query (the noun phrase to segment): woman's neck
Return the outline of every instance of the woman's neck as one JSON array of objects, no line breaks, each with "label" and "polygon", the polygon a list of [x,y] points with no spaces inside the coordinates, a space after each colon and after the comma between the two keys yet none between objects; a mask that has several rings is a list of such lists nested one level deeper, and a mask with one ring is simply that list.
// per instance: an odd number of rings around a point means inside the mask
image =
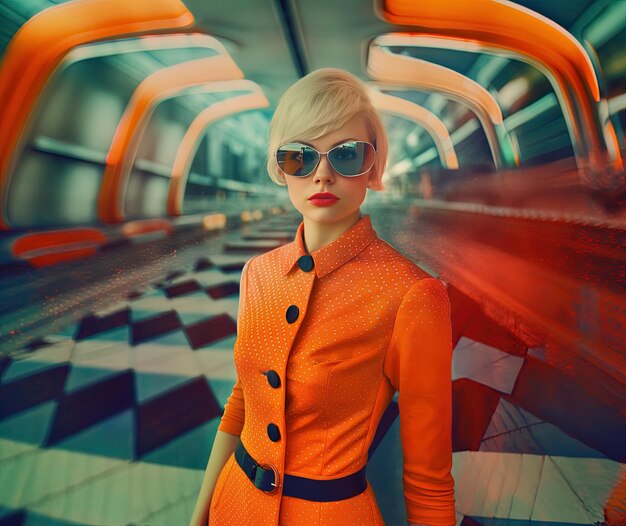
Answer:
[{"label": "woman's neck", "polygon": [[339,221],[332,223],[322,223],[311,220],[303,216],[304,226],[304,234],[303,241],[308,254],[309,254],[323,247],[337,239],[355,224],[363,217],[359,209],[354,213]]}]

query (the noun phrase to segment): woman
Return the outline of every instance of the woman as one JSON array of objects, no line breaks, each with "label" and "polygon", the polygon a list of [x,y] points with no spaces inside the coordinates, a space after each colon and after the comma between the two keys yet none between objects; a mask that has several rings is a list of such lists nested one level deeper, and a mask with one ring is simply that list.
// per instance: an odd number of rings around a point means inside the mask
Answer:
[{"label": "woman", "polygon": [[237,337],[234,354],[238,377],[221,418],[192,523],[222,526],[282,525],[384,525],[372,488],[364,475],[368,451],[381,416],[398,389],[405,503],[410,524],[455,525],[454,482],[451,473],[451,364],[452,350],[449,301],[445,287],[377,236],[367,215],[362,216],[359,209],[368,188],[383,191],[381,180],[387,156],[387,139],[380,119],[369,100],[366,86],[350,73],[334,69],[319,69],[300,80],[283,94],[270,125],[268,170],[273,182],[287,186],[290,200],[303,217],[293,242],[250,259],[242,270]]}]

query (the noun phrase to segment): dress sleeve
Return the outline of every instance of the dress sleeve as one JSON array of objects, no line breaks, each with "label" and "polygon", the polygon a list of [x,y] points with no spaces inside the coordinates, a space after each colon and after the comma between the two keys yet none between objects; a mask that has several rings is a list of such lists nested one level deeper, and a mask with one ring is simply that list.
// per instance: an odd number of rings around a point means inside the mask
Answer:
[{"label": "dress sleeve", "polygon": [[[226,432],[235,435],[240,436],[244,424],[245,414],[244,400],[239,375],[237,375],[236,381],[224,407],[224,412],[217,430]],[[241,327],[241,320],[247,287],[247,269],[251,260],[248,260],[242,269],[237,318],[237,337],[239,337],[239,331]]]},{"label": "dress sleeve", "polygon": [[451,473],[452,461],[452,382],[451,375],[452,351],[451,311],[447,291],[442,282],[434,278],[424,278],[413,284],[404,297],[398,311],[384,364],[384,373],[399,393],[400,433],[403,452],[403,488],[408,521],[412,523],[441,526],[452,526],[456,525],[454,490],[454,480]]}]

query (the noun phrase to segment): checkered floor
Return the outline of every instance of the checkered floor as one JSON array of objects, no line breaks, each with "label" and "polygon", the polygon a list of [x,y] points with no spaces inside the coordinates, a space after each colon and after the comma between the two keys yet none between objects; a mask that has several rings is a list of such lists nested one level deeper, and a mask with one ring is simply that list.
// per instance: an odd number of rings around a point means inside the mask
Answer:
[{"label": "checkered floor", "polygon": [[232,350],[236,334],[236,323],[241,267],[256,252],[273,248],[294,236],[298,218],[284,218],[270,223],[271,232],[259,232],[237,242],[226,242],[222,253],[196,260],[194,268],[168,274],[162,282],[152,284],[145,292],[130,292],[128,299],[104,311],[91,313],[77,324],[45,338],[37,345],[0,362],[0,524],[186,524],[193,509],[223,406],[236,378]]},{"label": "checkered floor", "polygon": [[[235,338],[240,271],[254,252],[269,250],[293,238],[299,218],[280,218],[268,222],[244,239],[225,243],[222,252],[196,260],[193,267],[172,273],[142,292],[131,292],[125,301],[89,316],[10,358],[0,360],[0,525],[186,525],[191,516],[222,409],[236,379],[232,351]],[[544,362],[541,348],[512,352],[503,336],[500,349],[464,336],[456,344],[453,363],[454,411],[454,469],[459,524],[525,523],[588,524],[604,520],[603,510],[620,480],[626,480],[625,464],[615,461],[624,450],[618,413],[596,402]],[[385,434],[368,466],[368,474],[387,524],[405,524],[401,479],[401,452],[398,423],[392,410]]]}]

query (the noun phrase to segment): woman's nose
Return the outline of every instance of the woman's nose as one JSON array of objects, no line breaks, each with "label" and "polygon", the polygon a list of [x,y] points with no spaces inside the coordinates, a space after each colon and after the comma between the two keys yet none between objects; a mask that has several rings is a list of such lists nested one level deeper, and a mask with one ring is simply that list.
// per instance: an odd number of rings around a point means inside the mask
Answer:
[{"label": "woman's nose", "polygon": [[332,180],[335,175],[329,162],[325,154],[320,160],[315,172],[314,171],[314,176],[315,180],[322,179],[328,180]]}]

